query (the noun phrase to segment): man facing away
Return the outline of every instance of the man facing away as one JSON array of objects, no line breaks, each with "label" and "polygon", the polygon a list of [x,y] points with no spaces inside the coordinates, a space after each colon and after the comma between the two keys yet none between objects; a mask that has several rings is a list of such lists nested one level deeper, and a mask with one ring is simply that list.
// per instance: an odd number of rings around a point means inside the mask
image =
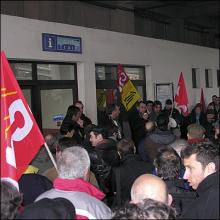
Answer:
[{"label": "man facing away", "polygon": [[196,190],[197,194],[197,198],[193,202],[189,204],[188,209],[185,210],[181,216],[182,219],[219,219],[219,151],[218,147],[211,144],[207,142],[203,142],[191,145],[190,145],[185,148],[181,151],[181,155],[186,170],[183,178],[188,180],[189,184],[192,188]]},{"label": "man facing away", "polygon": [[75,146],[73,147],[67,148],[60,152],[57,156],[58,178],[54,180],[53,185],[54,188],[40,195],[35,201],[37,201],[43,198],[49,198],[53,199],[58,197],[65,198],[72,202],[76,210],[76,214],[77,218],[90,219],[111,219],[111,210],[101,201],[106,195],[100,191],[95,187],[88,182],[90,162],[89,156],[86,150],[81,147]]}]

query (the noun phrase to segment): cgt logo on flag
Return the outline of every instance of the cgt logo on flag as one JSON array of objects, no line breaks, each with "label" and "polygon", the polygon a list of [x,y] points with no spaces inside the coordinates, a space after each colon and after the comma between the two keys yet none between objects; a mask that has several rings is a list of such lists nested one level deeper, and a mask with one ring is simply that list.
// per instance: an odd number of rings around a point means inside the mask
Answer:
[{"label": "cgt logo on flag", "polygon": [[122,102],[125,107],[127,111],[141,98],[140,95],[127,75],[123,70],[122,66],[120,63],[118,66],[118,86],[119,90],[121,93]]},{"label": "cgt logo on flag", "polygon": [[40,148],[45,142],[26,101],[24,98],[19,86],[10,67],[5,54],[1,51],[1,178],[6,178],[16,185],[16,183]]}]

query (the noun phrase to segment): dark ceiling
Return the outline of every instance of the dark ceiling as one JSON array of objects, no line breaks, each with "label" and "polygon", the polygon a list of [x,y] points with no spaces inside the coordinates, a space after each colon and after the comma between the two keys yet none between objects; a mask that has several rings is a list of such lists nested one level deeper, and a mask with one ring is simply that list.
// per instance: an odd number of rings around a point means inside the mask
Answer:
[{"label": "dark ceiling", "polygon": [[202,1],[204,0],[184,1],[124,1],[107,1],[103,0],[101,1],[88,1],[88,3],[110,8],[115,9],[119,9],[129,11],[133,11],[135,15],[163,23],[171,23],[177,20],[182,20],[185,27],[201,31],[216,34],[219,38],[219,0],[215,1],[210,0]]}]

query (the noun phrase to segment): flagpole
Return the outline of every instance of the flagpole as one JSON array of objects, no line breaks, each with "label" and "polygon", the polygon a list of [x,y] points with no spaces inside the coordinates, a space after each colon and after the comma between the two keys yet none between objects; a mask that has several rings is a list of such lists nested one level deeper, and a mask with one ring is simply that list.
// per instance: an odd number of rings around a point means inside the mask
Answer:
[{"label": "flagpole", "polygon": [[51,152],[50,151],[48,146],[46,142],[45,141],[44,145],[46,149],[53,164],[57,171],[57,165],[53,157]]}]

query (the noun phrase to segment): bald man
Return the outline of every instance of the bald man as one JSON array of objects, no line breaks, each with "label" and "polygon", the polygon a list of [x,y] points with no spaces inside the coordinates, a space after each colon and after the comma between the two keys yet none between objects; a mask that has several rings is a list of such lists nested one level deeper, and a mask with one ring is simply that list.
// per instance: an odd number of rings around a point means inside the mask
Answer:
[{"label": "bald man", "polygon": [[172,201],[172,197],[168,192],[166,184],[162,179],[154,175],[150,174],[145,174],[138,177],[133,184],[131,190],[131,202],[135,204],[142,202],[144,199],[148,198],[156,200],[162,202],[166,204],[171,205]]}]

